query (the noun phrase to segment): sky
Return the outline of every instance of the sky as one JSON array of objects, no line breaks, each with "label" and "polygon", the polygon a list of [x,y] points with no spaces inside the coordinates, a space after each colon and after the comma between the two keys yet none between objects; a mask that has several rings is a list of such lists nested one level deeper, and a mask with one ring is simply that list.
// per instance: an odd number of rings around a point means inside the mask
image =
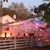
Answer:
[{"label": "sky", "polygon": [[21,3],[25,3],[24,4],[27,8],[31,8],[35,6],[37,7],[39,5],[43,3],[43,0],[8,0],[8,2],[3,2],[3,7],[9,7],[7,6],[11,5],[12,2],[18,3],[16,2],[20,3],[23,2]]}]

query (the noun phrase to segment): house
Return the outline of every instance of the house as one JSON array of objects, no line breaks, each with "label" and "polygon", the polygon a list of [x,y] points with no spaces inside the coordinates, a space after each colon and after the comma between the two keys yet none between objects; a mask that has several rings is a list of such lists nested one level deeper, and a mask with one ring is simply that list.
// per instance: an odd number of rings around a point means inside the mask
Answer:
[{"label": "house", "polygon": [[12,22],[16,22],[16,20],[15,20],[11,17],[8,15],[6,15],[2,17],[2,24],[11,23]]}]

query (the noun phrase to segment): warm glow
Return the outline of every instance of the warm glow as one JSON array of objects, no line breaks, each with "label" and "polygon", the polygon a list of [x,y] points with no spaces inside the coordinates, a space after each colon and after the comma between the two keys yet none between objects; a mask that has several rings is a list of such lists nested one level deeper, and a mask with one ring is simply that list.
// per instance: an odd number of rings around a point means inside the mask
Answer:
[{"label": "warm glow", "polygon": [[10,37],[10,35],[11,34],[7,33],[7,37]]},{"label": "warm glow", "polygon": [[2,37],[5,37],[5,34],[2,34]]},{"label": "warm glow", "polygon": [[37,22],[36,25],[39,25]]}]

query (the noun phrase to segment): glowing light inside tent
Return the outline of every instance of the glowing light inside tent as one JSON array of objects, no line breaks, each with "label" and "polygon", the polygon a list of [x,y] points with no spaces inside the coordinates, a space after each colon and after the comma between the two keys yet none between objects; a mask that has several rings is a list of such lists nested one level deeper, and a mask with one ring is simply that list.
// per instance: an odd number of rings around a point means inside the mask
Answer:
[{"label": "glowing light inside tent", "polygon": [[38,26],[34,26],[37,28],[38,28]]},{"label": "glowing light inside tent", "polygon": [[7,37],[10,37],[10,35],[11,34],[7,33]]},{"label": "glowing light inside tent", "polygon": [[5,37],[5,34],[3,32],[2,37]]},{"label": "glowing light inside tent", "polygon": [[37,22],[36,25],[39,25]]}]

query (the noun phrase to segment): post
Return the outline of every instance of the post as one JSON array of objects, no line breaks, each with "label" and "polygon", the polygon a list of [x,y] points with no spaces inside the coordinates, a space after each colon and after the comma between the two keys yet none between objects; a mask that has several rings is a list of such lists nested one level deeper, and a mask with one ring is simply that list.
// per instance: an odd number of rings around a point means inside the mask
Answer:
[{"label": "post", "polygon": [[8,2],[8,0],[0,0],[0,37],[2,34],[2,20],[3,12],[3,8],[2,5],[3,7],[3,2],[6,2],[4,1]]},{"label": "post", "polygon": [[0,0],[0,37],[2,33],[2,18],[1,18],[3,14],[3,11],[2,6],[3,0]]}]

